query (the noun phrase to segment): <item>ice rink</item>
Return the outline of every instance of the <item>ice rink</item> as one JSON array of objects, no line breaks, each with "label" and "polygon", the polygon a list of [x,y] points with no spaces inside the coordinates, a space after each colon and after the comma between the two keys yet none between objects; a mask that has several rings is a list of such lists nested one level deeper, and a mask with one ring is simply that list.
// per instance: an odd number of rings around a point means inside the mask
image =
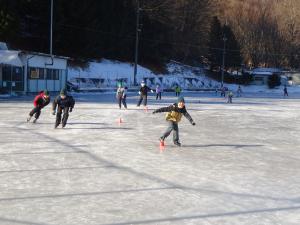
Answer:
[{"label": "ice rink", "polygon": [[212,93],[184,93],[187,109],[197,125],[193,126],[183,117],[179,125],[181,148],[175,147],[172,142],[172,133],[167,140],[163,152],[159,147],[158,139],[168,126],[165,120],[165,113],[152,114],[153,109],[166,106],[176,101],[172,93],[163,96],[163,101],[155,101],[152,94],[149,99],[149,111],[145,112],[142,107],[136,108],[137,96],[130,95],[128,99],[129,110],[119,110],[112,94],[75,94],[76,104],[65,129],[54,129],[55,116],[50,115],[50,105],[45,108],[36,124],[25,122],[26,118],[32,107],[32,97],[8,99],[0,99],[0,225],[129,225],[133,224],[172,225],[198,224],[203,225],[300,225],[300,95],[285,99],[278,95],[259,94],[233,99],[234,104],[226,104],[224,99],[216,96]]}]

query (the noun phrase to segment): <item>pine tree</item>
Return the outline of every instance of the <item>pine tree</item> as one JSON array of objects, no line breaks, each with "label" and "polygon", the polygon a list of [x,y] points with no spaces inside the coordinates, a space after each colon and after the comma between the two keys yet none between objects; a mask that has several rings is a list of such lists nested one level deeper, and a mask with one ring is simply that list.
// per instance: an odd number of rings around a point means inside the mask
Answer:
[{"label": "pine tree", "polygon": [[218,68],[220,68],[222,64],[222,51],[223,47],[222,34],[222,27],[218,17],[214,17],[212,20],[211,24],[211,28],[210,30],[208,48],[209,46],[208,57],[209,61],[210,59],[211,64],[211,68],[212,70]]},{"label": "pine tree", "polygon": [[240,67],[242,63],[242,59],[239,45],[237,40],[235,36],[230,27],[231,26],[225,25],[223,27],[223,33],[226,38],[226,66],[227,68],[232,67]]}]

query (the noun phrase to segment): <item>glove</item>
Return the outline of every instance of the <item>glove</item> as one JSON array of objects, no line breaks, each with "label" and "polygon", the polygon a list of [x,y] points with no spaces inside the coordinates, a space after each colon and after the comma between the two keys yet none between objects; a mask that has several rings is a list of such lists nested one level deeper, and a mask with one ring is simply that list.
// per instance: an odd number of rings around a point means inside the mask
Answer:
[{"label": "glove", "polygon": [[73,108],[70,108],[69,112],[72,112]]},{"label": "glove", "polygon": [[195,126],[197,124],[194,122],[192,122],[192,125]]},{"label": "glove", "polygon": [[141,95],[141,92],[139,90],[138,94]]},{"label": "glove", "polygon": [[52,112],[52,115],[55,115],[55,110],[52,110],[51,114]]}]

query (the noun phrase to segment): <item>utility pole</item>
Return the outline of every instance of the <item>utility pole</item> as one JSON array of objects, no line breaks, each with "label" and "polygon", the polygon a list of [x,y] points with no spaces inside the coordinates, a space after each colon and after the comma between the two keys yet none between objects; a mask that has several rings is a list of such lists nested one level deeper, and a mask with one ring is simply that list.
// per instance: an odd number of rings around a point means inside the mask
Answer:
[{"label": "utility pole", "polygon": [[136,24],[136,34],[135,51],[135,56],[134,73],[134,86],[137,85],[136,77],[137,75],[137,69],[138,57],[138,53],[139,37],[139,32],[141,31],[140,29],[139,18],[141,9],[140,8],[139,0],[137,0],[137,7]]},{"label": "utility pole", "polygon": [[50,55],[52,55],[52,40],[53,26],[53,0],[51,0],[51,17],[50,32]]},{"label": "utility pole", "polygon": [[224,76],[225,62],[226,47],[226,43],[227,39],[224,33],[223,40],[224,43],[223,48],[223,52],[222,67],[222,74],[221,87],[223,87],[224,81]]}]

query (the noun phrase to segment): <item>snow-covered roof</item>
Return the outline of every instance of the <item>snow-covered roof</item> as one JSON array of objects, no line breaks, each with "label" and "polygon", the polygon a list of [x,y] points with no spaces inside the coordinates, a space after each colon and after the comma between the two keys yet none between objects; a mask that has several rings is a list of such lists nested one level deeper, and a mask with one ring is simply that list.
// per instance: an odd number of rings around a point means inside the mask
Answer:
[{"label": "snow-covered roof", "polygon": [[264,75],[268,76],[273,74],[276,73],[282,73],[283,71],[282,69],[278,68],[257,68],[253,69],[250,73],[253,75]]},{"label": "snow-covered roof", "polygon": [[64,59],[66,60],[70,58],[70,57],[56,55],[38,52],[28,51],[21,51],[20,53],[24,55],[28,55],[26,56],[33,55],[37,56],[50,57],[55,58]]},{"label": "snow-covered roof", "polygon": [[274,72],[272,73],[277,72],[282,72],[282,69],[278,68],[256,68],[251,71],[256,72]]},{"label": "snow-covered roof", "polygon": [[0,50],[0,64],[12,65],[13,66],[21,67],[24,65],[19,57],[19,55],[20,51],[4,50]]}]

